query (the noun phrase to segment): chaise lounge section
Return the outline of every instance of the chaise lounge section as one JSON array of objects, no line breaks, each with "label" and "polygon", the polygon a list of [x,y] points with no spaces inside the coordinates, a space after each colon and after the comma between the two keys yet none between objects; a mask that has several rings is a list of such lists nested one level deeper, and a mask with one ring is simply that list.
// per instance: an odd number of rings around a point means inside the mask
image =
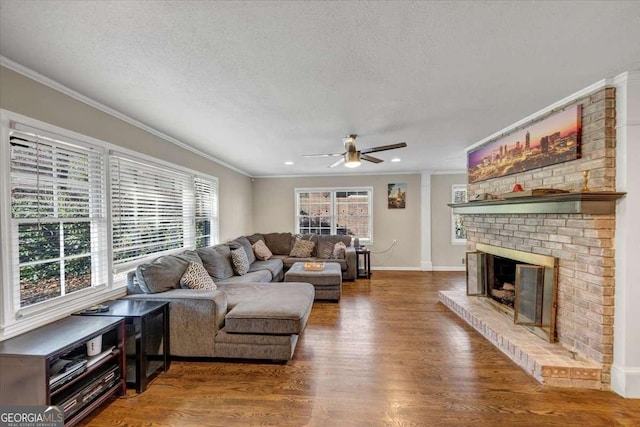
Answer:
[{"label": "chaise lounge section", "polygon": [[[273,267],[255,270],[254,282],[242,282],[234,275],[216,282],[216,289],[181,289],[181,279],[192,263],[200,263],[209,274],[214,272],[223,276],[228,275],[226,260],[222,261],[216,254],[226,254],[226,250],[219,246],[163,256],[141,266],[128,274],[128,294],[125,298],[170,301],[170,347],[172,356],[192,357],[215,357],[285,361],[293,357],[299,335],[303,332],[312,308],[315,291],[310,283],[274,283]],[[282,263],[279,259],[274,264]]]}]

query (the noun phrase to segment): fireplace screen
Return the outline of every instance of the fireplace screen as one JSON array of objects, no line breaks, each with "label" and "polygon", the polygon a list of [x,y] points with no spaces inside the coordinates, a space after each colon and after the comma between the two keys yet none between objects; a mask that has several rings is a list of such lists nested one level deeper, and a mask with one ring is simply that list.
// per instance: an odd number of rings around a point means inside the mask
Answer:
[{"label": "fireplace screen", "polygon": [[543,305],[544,267],[519,264],[516,267],[516,293],[514,320],[517,324],[537,326],[542,326],[543,321],[542,317],[543,309]]},{"label": "fireplace screen", "polygon": [[469,252],[466,254],[467,276],[467,295],[484,295],[486,291],[485,290],[486,279],[485,278],[485,254],[477,252]]},{"label": "fireplace screen", "polygon": [[557,274],[557,260],[551,257],[481,244],[476,244],[477,252],[468,252],[466,260],[467,264],[467,296],[485,296],[493,307],[513,318],[515,323],[526,327],[536,334],[552,342],[555,342],[555,309]]}]

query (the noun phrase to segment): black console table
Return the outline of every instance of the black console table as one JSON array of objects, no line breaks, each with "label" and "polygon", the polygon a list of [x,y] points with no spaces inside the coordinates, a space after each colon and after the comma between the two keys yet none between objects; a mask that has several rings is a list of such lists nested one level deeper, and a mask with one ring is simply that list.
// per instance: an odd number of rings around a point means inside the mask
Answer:
[{"label": "black console table", "polygon": [[365,278],[369,279],[371,275],[370,256],[371,252],[367,249],[363,248],[356,248],[356,278]]},{"label": "black console table", "polygon": [[116,316],[125,318],[127,374],[127,384],[135,387],[138,393],[144,392],[151,381],[161,372],[167,371],[170,366],[169,311],[169,302],[165,301],[133,300],[126,299],[122,300],[110,301],[103,303],[110,308],[107,312],[75,313],[84,316]]}]

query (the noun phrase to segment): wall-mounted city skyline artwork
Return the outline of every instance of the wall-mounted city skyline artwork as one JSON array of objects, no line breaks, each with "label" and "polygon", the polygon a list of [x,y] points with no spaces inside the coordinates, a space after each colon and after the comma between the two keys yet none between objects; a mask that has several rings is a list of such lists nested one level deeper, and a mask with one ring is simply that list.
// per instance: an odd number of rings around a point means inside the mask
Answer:
[{"label": "wall-mounted city skyline artwork", "polygon": [[468,152],[468,182],[473,183],[568,161],[580,158],[581,126],[582,109],[580,105],[574,105],[500,139],[491,141]]}]

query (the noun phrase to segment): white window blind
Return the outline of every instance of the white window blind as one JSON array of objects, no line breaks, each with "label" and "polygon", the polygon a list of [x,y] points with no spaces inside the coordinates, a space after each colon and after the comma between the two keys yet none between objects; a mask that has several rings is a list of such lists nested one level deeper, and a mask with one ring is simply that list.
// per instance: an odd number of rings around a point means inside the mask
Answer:
[{"label": "white window blind", "polygon": [[193,230],[194,206],[194,194],[192,176],[163,165],[157,165],[145,160],[138,160],[121,154],[111,155],[111,186],[113,254],[114,270],[119,271],[130,267],[142,258],[186,247],[193,247],[195,238]]},{"label": "white window blind", "polygon": [[13,258],[12,282],[19,291],[13,294],[19,296],[19,308],[107,283],[106,246],[105,177],[104,150],[100,147],[12,122],[9,128],[11,218],[11,240],[10,245]]},{"label": "white window blind", "polygon": [[201,177],[194,177],[195,203],[195,217],[196,247],[206,247],[218,243],[218,219],[217,208],[218,204],[217,197],[218,193],[217,184],[217,180],[209,179]]}]

